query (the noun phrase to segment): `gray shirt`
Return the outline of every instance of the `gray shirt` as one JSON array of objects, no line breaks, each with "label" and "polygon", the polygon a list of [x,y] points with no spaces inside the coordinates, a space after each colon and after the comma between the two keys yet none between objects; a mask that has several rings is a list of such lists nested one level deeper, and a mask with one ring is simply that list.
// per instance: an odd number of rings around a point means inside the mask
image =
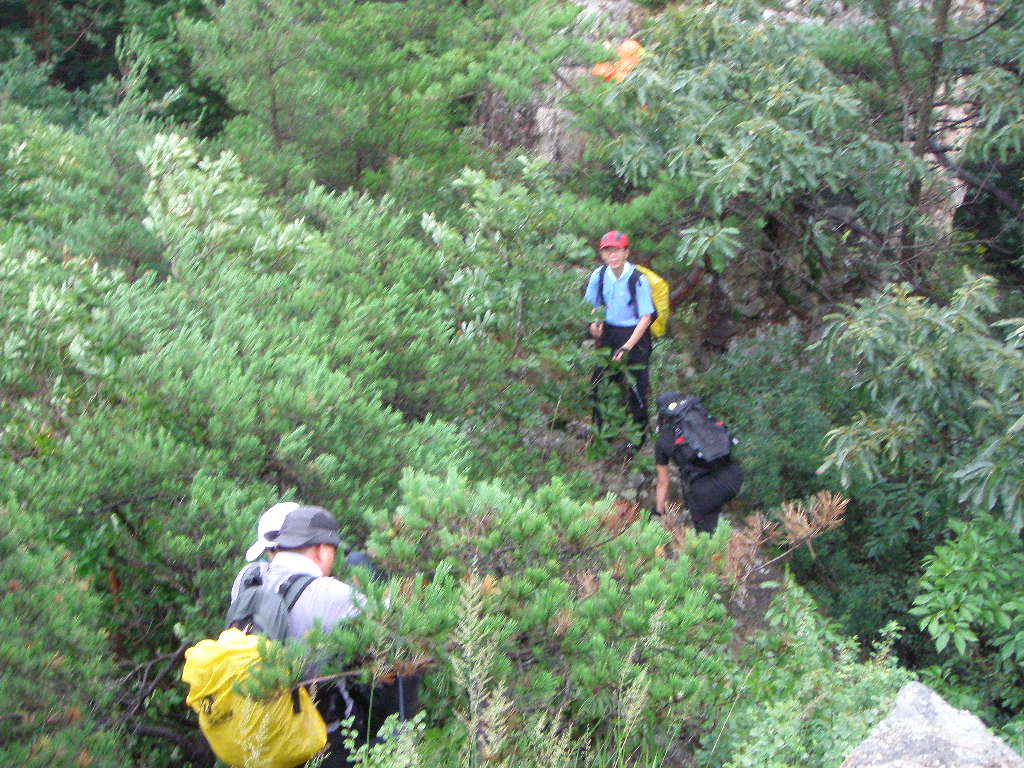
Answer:
[{"label": "gray shirt", "polygon": [[[275,591],[291,574],[302,573],[317,577],[303,591],[290,613],[288,628],[290,637],[301,637],[310,631],[316,622],[320,622],[324,631],[331,631],[338,622],[358,617],[365,602],[364,596],[337,578],[323,576],[319,566],[308,558],[295,552],[282,551],[277,553],[269,564],[260,562],[263,585]],[[239,591],[243,574],[253,566],[247,565],[236,577],[231,592],[231,600],[235,599]]]}]

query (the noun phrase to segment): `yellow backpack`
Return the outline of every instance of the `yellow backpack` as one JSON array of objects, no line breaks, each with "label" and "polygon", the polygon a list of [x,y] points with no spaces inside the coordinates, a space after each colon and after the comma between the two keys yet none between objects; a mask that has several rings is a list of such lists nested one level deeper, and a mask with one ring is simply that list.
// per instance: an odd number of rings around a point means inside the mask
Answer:
[{"label": "yellow backpack", "polygon": [[[666,333],[670,312],[670,291],[668,283],[659,275],[648,267],[635,264],[636,268],[630,275],[628,285],[630,293],[630,304],[637,309],[636,287],[640,274],[645,275],[651,286],[653,303],[655,307],[654,318],[650,327],[651,332],[656,339],[662,336]],[[603,293],[604,279],[608,267],[604,264],[599,270],[597,280],[598,292],[598,307],[606,304]]]},{"label": "yellow backpack", "polygon": [[216,640],[206,639],[186,650],[182,680],[191,686],[185,702],[198,714],[201,730],[218,758],[233,768],[292,768],[305,762],[323,749],[327,742],[326,725],[305,688],[285,690],[267,699],[251,699],[238,692],[236,684],[248,678],[250,668],[259,661],[259,636],[229,627]]},{"label": "yellow backpack", "polygon": [[654,337],[658,338],[666,334],[671,309],[670,300],[670,286],[658,273],[646,266],[636,265],[637,270],[645,275],[650,283],[652,292],[652,297],[656,312],[655,317],[651,325],[651,331]]}]

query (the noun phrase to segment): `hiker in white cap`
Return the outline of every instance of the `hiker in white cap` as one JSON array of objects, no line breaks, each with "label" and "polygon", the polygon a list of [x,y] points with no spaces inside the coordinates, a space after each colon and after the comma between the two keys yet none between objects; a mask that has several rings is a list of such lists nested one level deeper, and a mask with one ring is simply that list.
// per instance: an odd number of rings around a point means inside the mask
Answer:
[{"label": "hiker in white cap", "polygon": [[[279,531],[286,515],[300,506],[297,502],[279,502],[266,510],[260,518],[257,528],[257,539],[246,551],[245,560],[250,563],[258,560],[265,554],[272,556],[276,545],[268,539],[268,535],[276,535]],[[231,589],[231,601],[237,597],[244,575],[256,572],[261,579],[269,566],[269,561],[263,560],[253,566],[243,567],[236,577]]]},{"label": "hiker in white cap", "polygon": [[[299,578],[305,582],[289,605],[286,638],[300,638],[317,626],[328,632],[341,623],[357,618],[366,606],[366,598],[350,585],[331,575],[339,549],[344,550],[338,520],[324,507],[284,503],[270,508],[260,519],[257,541],[246,552],[247,559],[260,558],[264,552],[270,552],[270,562],[248,564],[235,580],[229,614],[229,624],[238,592],[242,590],[265,589],[282,594],[290,594],[290,585]],[[343,725],[351,716],[358,744],[376,736],[384,718],[395,712],[404,721],[418,710],[419,677],[401,677],[394,682],[365,685],[348,684],[341,679],[323,683],[317,689],[315,703],[327,727],[328,744],[319,764],[320,768],[346,768],[351,765],[345,743],[347,733]],[[368,558],[364,564],[373,567]]]}]

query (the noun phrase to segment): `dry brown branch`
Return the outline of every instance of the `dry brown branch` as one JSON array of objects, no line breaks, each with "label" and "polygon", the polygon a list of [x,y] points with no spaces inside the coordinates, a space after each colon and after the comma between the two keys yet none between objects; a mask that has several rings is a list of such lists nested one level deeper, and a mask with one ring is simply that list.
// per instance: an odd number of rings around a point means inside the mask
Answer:
[{"label": "dry brown branch", "polygon": [[790,542],[800,541],[810,536],[815,528],[803,503],[799,502],[786,502],[782,504],[778,515]]},{"label": "dry brown branch", "polygon": [[375,661],[372,666],[372,675],[375,682],[386,684],[394,683],[398,677],[406,678],[416,676],[432,664],[435,659],[426,655],[418,654],[411,659],[405,660],[396,660],[392,663],[381,660]]},{"label": "dry brown branch", "polygon": [[592,571],[587,570],[576,574],[574,581],[577,594],[580,600],[585,600],[597,592],[600,586],[599,580],[596,574]]},{"label": "dry brown branch", "polygon": [[620,498],[615,500],[611,509],[601,517],[602,526],[611,534],[616,536],[621,534],[638,520],[640,516],[640,505]]},{"label": "dry brown branch", "polygon": [[820,491],[815,498],[815,505],[812,512],[816,517],[817,523],[822,531],[833,530],[841,525],[845,519],[845,514],[849,503],[849,499],[829,491]]},{"label": "dry brown branch", "polygon": [[742,591],[749,576],[756,568],[761,547],[775,536],[779,524],[768,520],[765,516],[759,513],[747,517],[744,524],[734,528],[728,545],[726,570],[736,583],[738,589]]},{"label": "dry brown branch", "polygon": [[[736,527],[729,542],[727,569],[741,592],[754,574],[763,572],[772,565],[784,559],[805,543],[810,549],[812,539],[836,528],[843,523],[849,500],[830,491],[820,491],[813,498],[809,506],[800,500],[783,503],[778,514],[785,535],[780,537],[780,523],[770,521],[760,514],[748,517],[743,525]],[[771,540],[781,540],[782,553],[764,562],[759,557],[761,548]]]}]

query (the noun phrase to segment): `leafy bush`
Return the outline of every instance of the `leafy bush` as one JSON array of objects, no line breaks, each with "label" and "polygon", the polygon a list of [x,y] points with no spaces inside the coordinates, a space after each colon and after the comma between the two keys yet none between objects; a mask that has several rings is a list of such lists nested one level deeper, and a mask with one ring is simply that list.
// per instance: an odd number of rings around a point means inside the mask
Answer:
[{"label": "leafy bush", "polygon": [[617,134],[612,159],[618,174],[636,185],[667,177],[685,182],[692,188],[675,253],[680,260],[722,270],[731,262],[791,250],[811,280],[856,244],[836,235],[835,207],[849,206],[864,225],[859,231],[885,232],[906,221],[922,227],[923,219],[907,208],[903,191],[917,170],[915,159],[892,142],[875,138],[862,105],[853,92],[808,51],[801,26],[776,19],[767,24],[757,2],[698,7],[685,4],[665,10],[647,32],[650,42],[642,63],[624,82],[608,89],[603,124]]},{"label": "leafy bush", "polygon": [[53,522],[45,521],[32,509],[0,506],[0,578],[5,586],[0,611],[5,630],[0,645],[0,709],[0,755],[6,764],[39,767],[60,763],[105,768],[127,764],[118,750],[120,716],[114,705],[113,672],[102,627],[102,602],[93,594],[92,585],[76,573],[71,553],[55,542]]},{"label": "leafy bush", "polygon": [[[940,654],[936,687],[943,692],[973,687],[975,710],[990,712],[996,725],[1007,721],[1020,701],[1021,679],[1008,666],[1019,651],[1012,586],[1001,575],[980,566],[996,549],[1000,567],[1015,568],[1021,543],[1011,535],[1021,528],[1022,442],[1020,436],[1022,366],[1019,321],[988,321],[999,312],[992,280],[968,276],[947,305],[935,305],[902,286],[891,286],[875,298],[862,300],[835,319],[824,337],[825,347],[859,360],[858,383],[867,403],[851,422],[830,432],[825,465],[839,470],[845,483],[863,483],[859,500],[867,510],[863,537],[847,541],[845,559],[866,565],[855,593],[862,599],[872,591],[880,598],[896,598],[889,609],[923,616],[921,625],[936,641],[931,652],[909,633],[908,660],[929,665]],[[950,527],[957,537],[954,543],[942,543]]]},{"label": "leafy bush", "polygon": [[89,120],[76,129],[62,128],[28,110],[0,103],[0,141],[13,149],[0,158],[0,164],[9,183],[0,192],[0,234],[9,237],[17,232],[25,243],[57,259],[64,257],[91,258],[106,266],[125,269],[130,277],[147,270],[160,270],[164,267],[157,240],[142,224],[146,211],[142,197],[146,182],[144,168],[135,154],[152,138],[152,129],[129,109]]},{"label": "leafy bush", "polygon": [[[0,468],[7,492],[49,509],[54,543],[71,547],[82,575],[95,578],[105,608],[99,623],[110,635],[116,659],[134,671],[124,680],[120,707],[133,715],[133,733],[176,733],[184,724],[179,698],[166,675],[182,638],[206,634],[217,624],[237,547],[250,538],[254,511],[284,496],[315,500],[338,511],[354,541],[362,534],[361,508],[391,503],[402,467],[460,466],[466,447],[453,428],[428,414],[454,408],[456,387],[437,373],[471,357],[453,346],[442,297],[417,269],[434,274],[433,253],[390,236],[386,226],[395,220],[367,201],[310,196],[320,210],[381,222],[343,252],[330,247],[325,234],[282,219],[258,202],[258,188],[239,174],[232,158],[200,162],[186,142],[168,137],[144,155],[152,182],[146,201],[150,229],[166,255],[168,276],[127,280],[124,273],[70,254],[66,261],[26,246],[22,236],[0,245],[0,271],[9,290],[0,312],[7,350],[0,373],[5,397],[0,405],[0,434],[8,459]],[[381,290],[389,258],[397,255],[411,293]],[[345,290],[331,287],[339,269],[351,277]],[[149,691],[145,675],[158,671],[163,686]],[[364,272],[366,253],[373,253],[381,267]],[[389,239],[393,250],[376,250],[374,235]],[[408,416],[385,401],[408,407]]]},{"label": "leafy bush", "polygon": [[1004,600],[1024,570],[1024,555],[1006,522],[981,514],[971,522],[951,521],[954,539],[937,547],[933,553],[924,559],[924,574],[919,586],[921,592],[911,613],[922,617],[921,624],[935,639],[937,649],[941,651],[951,642],[960,655],[966,655],[968,643],[973,646],[983,642],[999,651],[997,659],[1012,664],[1024,657],[1024,627],[1020,626],[1024,605],[1020,600]]},{"label": "leafy bush", "polygon": [[821,616],[810,596],[788,577],[784,588],[775,598],[767,616],[770,625],[765,633],[757,635],[744,651],[740,674],[731,683],[733,702],[715,730],[703,740],[701,756],[704,765],[732,768],[782,768],[795,765],[824,768],[838,765],[889,711],[900,687],[911,679],[910,674],[898,668],[888,653],[889,636],[871,659],[858,662],[859,648],[855,642],[837,633],[835,626]]},{"label": "leafy bush", "polygon": [[312,178],[334,189],[356,188],[387,192],[393,174],[408,174],[414,178],[396,178],[395,187],[428,210],[438,198],[424,194],[477,157],[468,130],[476,95],[490,85],[518,100],[530,97],[537,82],[549,77],[559,59],[573,44],[568,36],[554,34],[570,22],[576,11],[556,3],[517,0],[500,4],[456,4],[434,0],[412,0],[396,6],[385,3],[315,4],[286,0],[257,3],[250,0],[231,0],[209,8],[209,16],[181,19],[179,29],[198,71],[223,89],[229,106],[239,114],[225,126],[224,145],[241,156],[248,172],[264,180],[273,192],[299,193]]},{"label": "leafy bush", "polygon": [[822,342],[828,350],[856,356],[861,366],[860,388],[873,406],[848,425],[833,430],[828,437],[829,454],[823,467],[839,469],[845,484],[858,472],[873,482],[903,474],[924,488],[935,482],[953,492],[967,509],[1001,512],[1017,531],[1024,525],[1021,422],[1021,383],[1024,379],[1024,364],[1018,347],[1021,333],[1016,321],[1000,323],[1010,328],[1001,341],[985,319],[998,309],[992,279],[968,278],[946,306],[937,306],[912,293],[908,286],[892,286],[875,298],[863,300],[833,321]]},{"label": "leafy bush", "polygon": [[[682,533],[637,520],[637,511],[625,505],[579,503],[568,498],[564,486],[556,481],[526,498],[516,498],[496,482],[471,485],[454,473],[442,479],[409,472],[402,478],[402,502],[396,509],[374,512],[369,547],[387,571],[410,578],[439,564],[456,576],[479,573],[487,624],[495,631],[500,655],[494,661],[494,675],[507,689],[512,702],[526,712],[540,708],[565,711],[577,727],[605,734],[609,713],[625,711],[622,699],[630,682],[643,670],[650,682],[647,701],[639,716],[645,738],[664,744],[681,728],[694,727],[720,699],[720,682],[730,667],[723,653],[731,622],[720,599],[723,589],[722,550],[728,527],[714,537],[672,538]],[[419,623],[423,626],[450,626],[455,610]]]},{"label": "leafy bush", "polygon": [[[973,711],[995,722],[1005,722],[1016,717],[1024,700],[1024,683],[1021,679],[1020,665],[1024,655],[1024,602],[1019,595],[1019,584],[1024,575],[1024,556],[1019,537],[1011,531],[1006,521],[987,515],[980,515],[971,521],[951,521],[953,538],[938,547],[922,561],[924,570],[910,614],[920,617],[921,627],[935,640],[935,649],[943,655],[940,667],[929,671],[941,688],[956,690],[957,704],[963,706],[967,698]],[[1014,742],[1020,743],[1020,732],[1013,732]]]},{"label": "leafy bush", "polygon": [[822,480],[816,473],[824,458],[823,439],[828,430],[848,417],[857,401],[840,362],[827,362],[821,354],[806,349],[806,339],[797,328],[778,327],[736,344],[695,379],[680,381],[677,387],[703,397],[713,413],[727,422],[737,439],[736,454],[743,464],[745,477],[741,496],[748,508],[770,510],[788,499],[805,497],[822,487]]}]

